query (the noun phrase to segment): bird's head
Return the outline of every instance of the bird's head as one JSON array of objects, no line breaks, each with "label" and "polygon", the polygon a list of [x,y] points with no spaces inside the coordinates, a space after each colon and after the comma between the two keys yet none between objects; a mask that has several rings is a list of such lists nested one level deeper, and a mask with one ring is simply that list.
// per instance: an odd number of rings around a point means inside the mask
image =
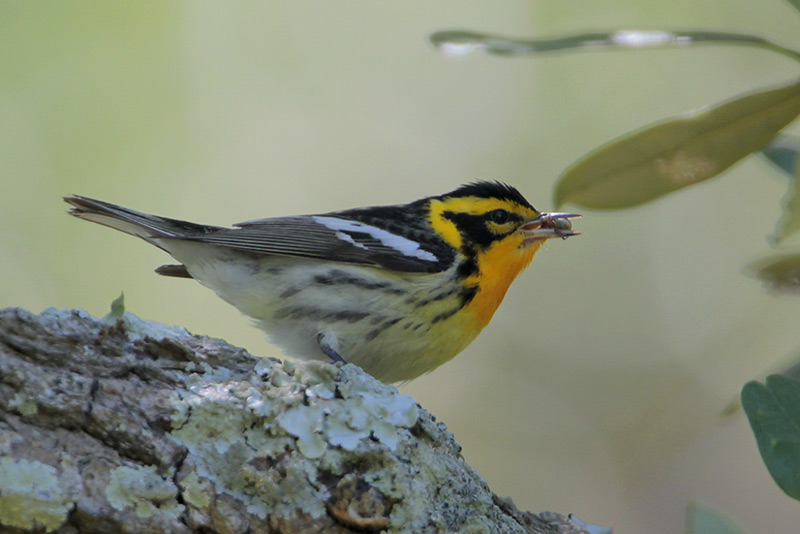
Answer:
[{"label": "bird's head", "polygon": [[429,214],[431,224],[436,232],[452,246],[467,254],[475,254],[501,247],[509,253],[516,252],[526,255],[531,254],[548,239],[558,237],[565,238],[579,233],[572,230],[571,219],[580,215],[569,213],[542,213],[535,209],[514,187],[498,182],[475,182],[461,187],[449,193],[430,199]]}]

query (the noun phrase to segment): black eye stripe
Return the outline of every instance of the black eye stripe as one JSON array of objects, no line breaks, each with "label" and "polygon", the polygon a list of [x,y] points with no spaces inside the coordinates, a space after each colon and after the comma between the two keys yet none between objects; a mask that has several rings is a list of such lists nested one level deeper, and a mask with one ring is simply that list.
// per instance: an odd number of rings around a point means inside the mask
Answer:
[{"label": "black eye stripe", "polygon": [[[504,238],[513,232],[517,225],[523,221],[524,217],[520,214],[500,208],[478,214],[471,214],[462,212],[444,211],[441,216],[453,222],[461,234],[466,238],[464,244],[465,250],[486,248],[496,241]],[[510,228],[495,228],[493,224],[504,225],[509,223],[516,223]]]}]

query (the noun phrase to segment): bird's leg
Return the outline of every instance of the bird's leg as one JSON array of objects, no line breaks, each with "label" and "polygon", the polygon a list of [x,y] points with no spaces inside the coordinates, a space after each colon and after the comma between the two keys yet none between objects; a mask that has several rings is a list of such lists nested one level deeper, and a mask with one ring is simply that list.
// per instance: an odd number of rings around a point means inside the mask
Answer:
[{"label": "bird's leg", "polygon": [[321,332],[317,335],[317,341],[322,352],[328,356],[334,362],[345,364],[347,362],[338,354],[338,341],[335,335],[329,331]]}]

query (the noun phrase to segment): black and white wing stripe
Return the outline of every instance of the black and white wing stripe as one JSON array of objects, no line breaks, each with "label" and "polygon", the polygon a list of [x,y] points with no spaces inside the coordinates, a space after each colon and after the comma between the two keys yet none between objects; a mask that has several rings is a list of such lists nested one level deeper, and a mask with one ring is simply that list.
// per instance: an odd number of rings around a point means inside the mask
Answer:
[{"label": "black and white wing stripe", "polygon": [[[168,242],[173,239],[200,242],[233,249],[248,254],[303,257],[329,261],[374,265],[388,269],[407,272],[438,272],[447,269],[455,259],[455,252],[428,228],[422,202],[407,205],[365,208],[315,215],[261,219],[238,224],[231,228],[203,225],[144,213],[87,197],[71,196],[64,199],[74,206],[70,213],[80,218],[96,222],[139,237],[169,252]],[[166,266],[158,272],[172,276],[189,276],[184,267]]]},{"label": "black and white wing stripe", "polygon": [[207,233],[181,236],[179,238],[221,246],[256,255],[279,255],[312,258],[322,260],[373,265],[405,272],[437,272],[446,269],[454,259],[452,253],[447,254],[433,243],[421,243],[381,228],[352,219],[327,214],[303,216],[270,218],[236,224],[238,228],[230,229],[221,228]]}]

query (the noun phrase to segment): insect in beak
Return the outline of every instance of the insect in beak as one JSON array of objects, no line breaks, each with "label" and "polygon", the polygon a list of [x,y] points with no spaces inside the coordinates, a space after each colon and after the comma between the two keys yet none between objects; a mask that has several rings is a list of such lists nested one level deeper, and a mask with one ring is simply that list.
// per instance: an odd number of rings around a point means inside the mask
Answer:
[{"label": "insect in beak", "polygon": [[582,232],[572,231],[572,224],[570,219],[582,217],[578,214],[553,212],[555,213],[542,213],[537,217],[523,224],[518,228],[526,235],[526,243],[540,240],[544,240],[557,237],[564,239],[568,237],[581,234]]}]

